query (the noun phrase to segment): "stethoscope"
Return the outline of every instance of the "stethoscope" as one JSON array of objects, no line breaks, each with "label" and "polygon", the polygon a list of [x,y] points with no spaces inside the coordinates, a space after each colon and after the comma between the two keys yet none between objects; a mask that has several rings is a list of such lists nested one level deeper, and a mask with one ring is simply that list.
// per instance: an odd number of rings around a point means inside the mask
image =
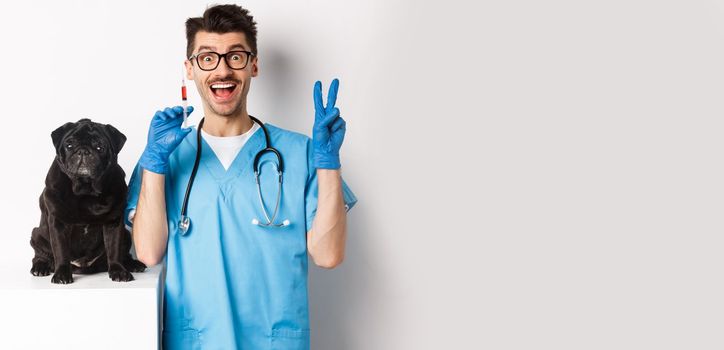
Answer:
[{"label": "stethoscope", "polygon": [[[264,124],[253,116],[248,116],[262,128],[265,138],[265,148],[258,152],[254,159],[253,167],[258,196],[261,208],[266,219],[266,223],[262,223],[257,219],[253,219],[251,224],[266,227],[282,227],[290,225],[290,221],[288,219],[279,224],[274,223],[280,205],[283,177],[283,161],[280,152],[270,145],[270,140],[268,132]],[[259,177],[260,175],[259,162],[263,153],[271,152],[276,156],[278,164],[276,168],[278,176],[278,187],[276,205],[271,219],[267,212],[262,195]],[[183,202],[180,219],[178,225],[180,231],[182,235],[186,235],[190,227],[191,221],[187,213],[187,209],[188,201],[193,183],[197,172],[200,160],[202,143],[201,138],[201,132],[204,121],[203,117],[197,128],[197,147],[194,165],[187,186]]]}]

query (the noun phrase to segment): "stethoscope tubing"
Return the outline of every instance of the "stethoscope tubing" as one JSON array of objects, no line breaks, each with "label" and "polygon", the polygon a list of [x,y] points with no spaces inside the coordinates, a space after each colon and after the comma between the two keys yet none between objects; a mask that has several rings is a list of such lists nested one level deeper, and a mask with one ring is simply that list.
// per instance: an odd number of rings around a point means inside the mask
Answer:
[{"label": "stethoscope tubing", "polygon": [[[274,221],[277,215],[281,200],[281,194],[283,178],[283,160],[280,152],[270,145],[270,138],[267,130],[264,124],[259,120],[252,116],[248,116],[262,128],[265,138],[265,148],[256,154],[253,165],[255,180],[257,187],[258,196],[263,213],[268,222],[262,224],[256,219],[252,220],[252,224],[268,227],[281,227],[289,225],[289,220],[285,220],[280,224],[275,224]],[[275,209],[271,219],[266,210],[261,192],[261,187],[259,179],[260,172],[258,167],[261,156],[267,152],[271,152],[275,154],[278,161],[277,171],[279,184]],[[184,235],[188,232],[191,223],[187,213],[188,202],[195,177],[200,163],[202,143],[201,137],[201,132],[205,117],[202,118],[197,128],[197,150],[192,170],[185,193],[180,216],[179,225],[182,235]]]}]

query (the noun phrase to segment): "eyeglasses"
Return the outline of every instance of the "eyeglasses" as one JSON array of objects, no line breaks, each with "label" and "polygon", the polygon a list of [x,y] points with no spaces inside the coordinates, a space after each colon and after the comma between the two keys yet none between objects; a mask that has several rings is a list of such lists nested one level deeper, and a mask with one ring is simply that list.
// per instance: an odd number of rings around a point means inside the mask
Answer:
[{"label": "eyeglasses", "polygon": [[195,60],[199,69],[206,71],[210,71],[217,68],[223,57],[228,67],[235,70],[240,70],[246,67],[250,58],[256,54],[248,51],[230,51],[224,54],[220,54],[216,52],[208,51],[210,52],[201,52],[190,57],[189,60]]}]

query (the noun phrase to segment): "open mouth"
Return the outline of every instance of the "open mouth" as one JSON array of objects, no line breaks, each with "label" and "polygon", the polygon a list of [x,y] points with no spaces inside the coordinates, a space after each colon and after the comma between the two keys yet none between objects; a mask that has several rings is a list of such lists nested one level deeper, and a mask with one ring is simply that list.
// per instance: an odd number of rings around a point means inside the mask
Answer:
[{"label": "open mouth", "polygon": [[236,83],[226,82],[218,82],[211,84],[210,89],[212,94],[217,101],[221,102],[226,101],[231,99],[235,93],[238,85]]}]

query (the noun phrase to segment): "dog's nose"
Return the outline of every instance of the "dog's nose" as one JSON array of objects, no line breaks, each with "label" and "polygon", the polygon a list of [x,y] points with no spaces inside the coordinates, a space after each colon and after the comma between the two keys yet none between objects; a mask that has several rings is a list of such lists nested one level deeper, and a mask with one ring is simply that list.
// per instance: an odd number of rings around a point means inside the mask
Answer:
[{"label": "dog's nose", "polygon": [[77,151],[79,155],[81,155],[85,156],[90,155],[90,150],[86,148],[81,148]]}]

